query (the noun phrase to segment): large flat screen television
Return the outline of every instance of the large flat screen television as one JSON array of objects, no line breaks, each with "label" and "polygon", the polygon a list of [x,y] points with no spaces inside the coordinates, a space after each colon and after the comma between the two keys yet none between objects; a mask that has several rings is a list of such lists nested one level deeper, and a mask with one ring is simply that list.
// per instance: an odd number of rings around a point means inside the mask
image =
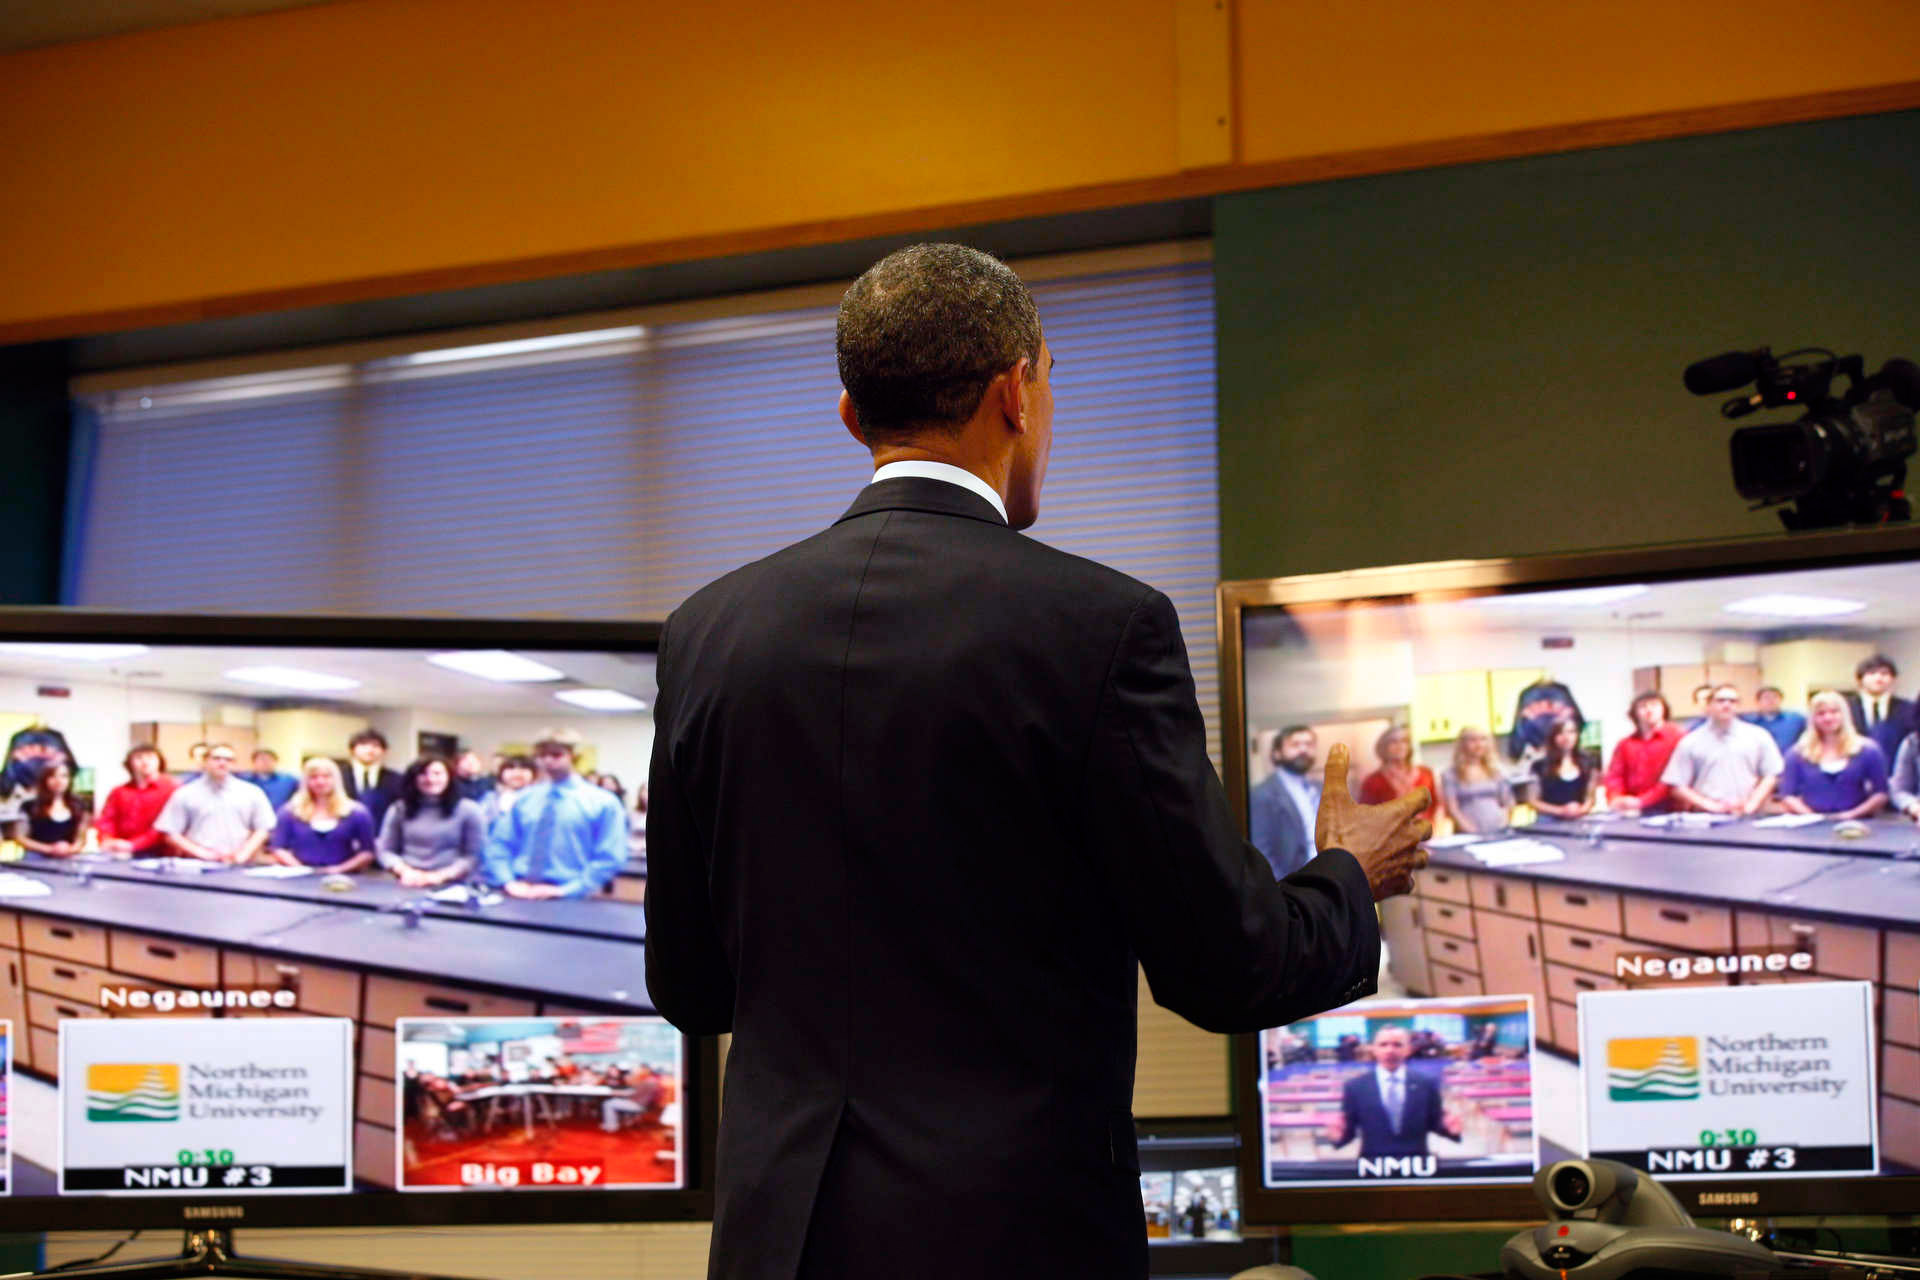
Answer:
[{"label": "large flat screen television", "polygon": [[1905,1211],[1920,1193],[1920,745],[1911,699],[1920,691],[1920,529],[1902,528],[1536,559],[1444,563],[1222,585],[1220,611],[1227,786],[1278,873],[1305,853],[1287,843],[1333,742],[1350,747],[1353,785],[1377,799],[1429,779],[1437,786],[1436,840],[1413,893],[1381,905],[1386,961],[1376,997],[1235,1042],[1235,1079],[1246,1221],[1537,1217],[1528,1184],[1537,1167],[1572,1156],[1607,1156],[1653,1172],[1696,1214]]},{"label": "large flat screen television", "polygon": [[264,1224],[274,1225],[699,1218],[711,1215],[716,1063],[712,1044],[682,1036],[653,1011],[644,974],[645,801],[657,624],[115,615],[67,610],[0,610],[0,1040],[8,1053],[0,1131],[0,1222],[11,1228]]}]

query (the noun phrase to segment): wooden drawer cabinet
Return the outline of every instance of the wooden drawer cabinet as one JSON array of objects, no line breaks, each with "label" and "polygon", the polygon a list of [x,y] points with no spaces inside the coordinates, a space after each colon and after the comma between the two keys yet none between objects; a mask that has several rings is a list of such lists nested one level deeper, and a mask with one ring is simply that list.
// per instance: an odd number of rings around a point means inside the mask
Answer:
[{"label": "wooden drawer cabinet", "polygon": [[56,1030],[35,1026],[29,1026],[26,1037],[33,1065],[36,1070],[50,1076],[58,1075],[58,1036]]},{"label": "wooden drawer cabinet", "polygon": [[1454,995],[1484,995],[1482,983],[1478,974],[1454,968],[1436,961],[1430,965],[1436,997]]},{"label": "wooden drawer cabinet", "polygon": [[218,988],[221,978],[218,948],[211,946],[114,928],[111,932],[110,965],[117,972],[151,978],[181,987]]},{"label": "wooden drawer cabinet", "polygon": [[1920,933],[1897,932],[1889,930],[1885,936],[1886,951],[1885,979],[1888,986],[1909,989],[1920,988]]},{"label": "wooden drawer cabinet", "polygon": [[1875,929],[1826,921],[1804,920],[1778,916],[1768,916],[1768,942],[1777,947],[1805,948],[1814,954],[1814,972],[1828,976],[1876,981],[1881,978],[1880,933]]},{"label": "wooden drawer cabinet", "polygon": [[1542,920],[1598,933],[1621,934],[1620,895],[1612,891],[1566,886],[1549,886],[1543,884],[1536,887],[1539,915]]},{"label": "wooden drawer cabinet", "polygon": [[1531,882],[1513,877],[1475,874],[1471,879],[1470,892],[1472,903],[1478,909],[1528,917],[1538,915],[1534,887]]},{"label": "wooden drawer cabinet", "polygon": [[1920,1101],[1920,1050],[1889,1044],[1884,1047],[1882,1091],[1914,1101]]},{"label": "wooden drawer cabinet", "polygon": [[[1409,993],[1422,996],[1431,994],[1432,986],[1425,945],[1425,930],[1421,919],[1430,904],[1414,896],[1396,896],[1379,903],[1379,914],[1390,974]],[[550,1012],[555,1006],[543,1005]]]},{"label": "wooden drawer cabinet", "polygon": [[1416,874],[1416,880],[1421,898],[1456,903],[1465,906],[1471,905],[1470,878],[1467,872],[1452,868],[1430,867]]},{"label": "wooden drawer cabinet", "polygon": [[1467,906],[1445,901],[1436,901],[1423,904],[1422,918],[1430,930],[1464,939],[1472,940],[1476,937],[1472,910]]},{"label": "wooden drawer cabinet", "polygon": [[361,1027],[359,1058],[361,1072],[390,1080],[396,1079],[396,1037],[392,1031],[371,1026]]},{"label": "wooden drawer cabinet", "polygon": [[356,1113],[359,1120],[382,1125],[391,1125],[396,1121],[395,1099],[396,1095],[394,1082],[362,1074],[358,1079],[358,1099]]},{"label": "wooden drawer cabinet", "polygon": [[1578,995],[1585,992],[1612,991],[1622,989],[1622,984],[1609,976],[1575,969],[1559,964],[1549,963],[1546,968],[1549,999],[1577,1004]]},{"label": "wooden drawer cabinet", "polygon": [[97,1006],[84,1001],[72,1000],[29,989],[26,998],[29,1023],[48,1029],[56,1029],[61,1019],[101,1018],[107,1015]]},{"label": "wooden drawer cabinet", "polygon": [[369,975],[366,980],[365,1021],[371,1026],[390,1029],[399,1017],[446,1015],[468,1017],[532,1015],[535,1011],[535,1001],[486,993],[458,986],[433,984]]},{"label": "wooden drawer cabinet", "polygon": [[1674,957],[1683,953],[1617,936],[1592,933],[1561,925],[1545,924],[1541,926],[1546,960],[1613,977],[1617,976],[1616,958],[1623,954]]},{"label": "wooden drawer cabinet", "polygon": [[228,950],[221,956],[226,983],[296,991],[298,998],[297,1008],[302,1014],[359,1019],[361,1012],[362,975],[351,970],[251,953]]},{"label": "wooden drawer cabinet", "polygon": [[0,949],[14,950],[20,948],[19,913],[12,911],[0,911]]},{"label": "wooden drawer cabinet", "polygon": [[1576,1004],[1551,999],[1548,1003],[1548,1014],[1540,1030],[1541,1036],[1555,1046],[1570,1053],[1578,1053],[1578,1021]]},{"label": "wooden drawer cabinet", "polygon": [[26,951],[55,956],[101,967],[108,965],[108,932],[105,927],[88,925],[48,917],[26,916],[21,919],[20,928],[23,946]]},{"label": "wooden drawer cabinet", "polygon": [[1883,992],[1884,1010],[1881,1036],[1885,1041],[1920,1048],[1920,996],[1910,990],[1898,990],[1888,987]]},{"label": "wooden drawer cabinet", "polygon": [[26,983],[33,990],[98,1007],[100,986],[111,980],[107,971],[73,961],[29,953],[25,958]]},{"label": "wooden drawer cabinet", "polygon": [[1674,899],[1629,894],[1623,901],[1624,931],[1629,937],[1688,950],[1724,954],[1733,951],[1733,923],[1731,910]]},{"label": "wooden drawer cabinet", "polygon": [[1427,936],[1427,951],[1431,961],[1453,968],[1480,972],[1481,964],[1477,945],[1473,942],[1443,934],[1430,932]]},{"label": "wooden drawer cabinet", "polygon": [[1882,1096],[1879,1109],[1881,1153],[1883,1160],[1894,1161],[1912,1167],[1920,1166],[1920,1104],[1893,1097]]},{"label": "wooden drawer cabinet", "polygon": [[361,1121],[355,1125],[354,1158],[355,1175],[360,1180],[382,1187],[395,1186],[396,1170],[396,1146],[394,1129]]}]

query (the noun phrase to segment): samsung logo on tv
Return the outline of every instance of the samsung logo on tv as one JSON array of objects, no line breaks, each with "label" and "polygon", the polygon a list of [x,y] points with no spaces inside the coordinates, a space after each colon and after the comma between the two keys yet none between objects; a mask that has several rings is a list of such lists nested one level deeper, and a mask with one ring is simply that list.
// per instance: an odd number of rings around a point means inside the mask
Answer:
[{"label": "samsung logo on tv", "polygon": [[1756,1205],[1760,1203],[1760,1193],[1754,1191],[1732,1192],[1716,1192],[1709,1191],[1698,1193],[1697,1202],[1700,1207],[1723,1206]]},{"label": "samsung logo on tv", "polygon": [[193,1206],[183,1207],[183,1218],[187,1220],[197,1220],[240,1219],[244,1217],[245,1207],[240,1205],[227,1205]]}]

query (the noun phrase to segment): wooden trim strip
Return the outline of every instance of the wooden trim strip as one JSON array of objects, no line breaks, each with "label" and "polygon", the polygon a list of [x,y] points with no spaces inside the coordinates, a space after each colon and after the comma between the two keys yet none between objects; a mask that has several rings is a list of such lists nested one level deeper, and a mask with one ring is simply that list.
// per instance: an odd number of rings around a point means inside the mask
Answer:
[{"label": "wooden trim strip", "polygon": [[777,250],[1141,204],[1148,204],[1392,172],[1441,167],[1920,108],[1920,79],[1880,86],[1669,111],[1249,164],[1233,164],[1135,180],[893,211],[852,218],[813,221],[592,250],[237,294],[151,306],[64,315],[0,324],[0,345],[180,324],[247,315]]}]

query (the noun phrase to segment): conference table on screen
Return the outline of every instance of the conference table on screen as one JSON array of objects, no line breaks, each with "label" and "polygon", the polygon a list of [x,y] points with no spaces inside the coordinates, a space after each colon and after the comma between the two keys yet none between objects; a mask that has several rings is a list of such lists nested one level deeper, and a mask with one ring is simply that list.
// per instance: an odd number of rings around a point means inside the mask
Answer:
[{"label": "conference table on screen", "polygon": [[0,898],[3,909],[284,955],[293,959],[433,981],[451,980],[510,992],[651,1013],[644,977],[644,911],[641,904],[604,897],[527,901],[502,896],[479,905],[438,902],[380,872],[360,873],[344,893],[326,888],[323,876],[276,878],[250,876],[245,868],[221,867],[191,875],[168,871],[146,860],[53,858],[31,853],[3,868],[48,885],[49,894]]}]

